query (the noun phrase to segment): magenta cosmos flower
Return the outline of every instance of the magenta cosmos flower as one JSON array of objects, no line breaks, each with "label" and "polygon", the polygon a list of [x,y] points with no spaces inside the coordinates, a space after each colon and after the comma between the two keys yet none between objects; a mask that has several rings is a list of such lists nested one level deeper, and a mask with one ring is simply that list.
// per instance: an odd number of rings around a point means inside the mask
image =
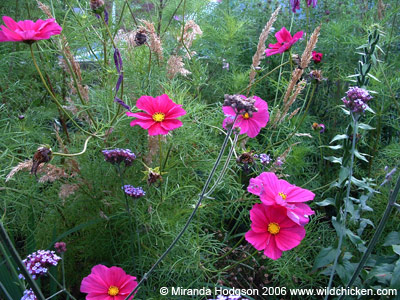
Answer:
[{"label": "magenta cosmos flower", "polygon": [[306,225],[309,221],[308,216],[314,214],[314,211],[307,205],[303,203],[314,199],[315,194],[308,190],[298,187],[287,182],[287,181],[278,179],[274,173],[270,172],[264,172],[255,178],[250,179],[250,183],[247,190],[251,193],[260,196],[262,203],[268,206],[275,205],[281,206],[287,209],[287,215],[291,220],[300,225]]},{"label": "magenta cosmos flower", "polygon": [[289,50],[293,44],[297,42],[303,35],[303,31],[298,32],[292,37],[289,31],[284,27],[282,29],[275,34],[276,40],[277,38],[277,43],[273,44],[269,44],[269,49],[265,49],[266,56],[270,56],[276,54],[281,54],[284,52]]},{"label": "magenta cosmos flower", "polygon": [[130,122],[130,126],[138,125],[147,130],[149,135],[166,135],[170,131],[182,126],[182,122],[176,118],[186,114],[186,111],[179,105],[175,103],[165,94],[154,98],[150,96],[142,96],[137,100],[136,107],[146,112],[133,113],[126,112],[127,116],[138,118]]},{"label": "magenta cosmos flower", "polygon": [[[234,126],[235,128],[240,126],[240,134],[247,134],[251,138],[253,138],[259,134],[261,128],[265,127],[269,120],[268,106],[267,102],[256,96],[253,96],[253,99],[256,100],[254,106],[259,110],[251,115],[247,112],[239,115]],[[232,123],[236,114],[235,110],[230,106],[223,106],[222,109],[227,118],[224,119],[223,123],[223,127],[227,130],[226,126]],[[246,99],[245,95],[239,95],[243,98]]]},{"label": "magenta cosmos flower", "polygon": [[55,19],[39,20],[35,22],[31,20],[27,20],[16,22],[10,17],[6,16],[3,16],[3,21],[6,26],[2,25],[0,27],[1,28],[0,35],[0,42],[9,42],[7,41],[17,42],[22,41],[28,43],[32,43],[38,40],[49,39],[53,35],[57,35],[61,33],[62,29],[56,22]]},{"label": "magenta cosmos flower", "polygon": [[129,294],[137,286],[136,277],[129,275],[127,275],[123,269],[115,266],[109,268],[100,264],[93,267],[90,274],[82,280],[80,290],[83,293],[87,293],[86,300],[124,300]]},{"label": "magenta cosmos flower", "polygon": [[290,219],[286,214],[286,208],[279,206],[267,206],[263,204],[255,204],[250,211],[250,218],[252,222],[250,231],[245,234],[245,239],[250,243],[258,250],[264,250],[264,254],[271,259],[275,260],[281,257],[283,251],[287,251],[299,245],[301,241],[305,236],[306,231],[303,226],[297,224]]}]

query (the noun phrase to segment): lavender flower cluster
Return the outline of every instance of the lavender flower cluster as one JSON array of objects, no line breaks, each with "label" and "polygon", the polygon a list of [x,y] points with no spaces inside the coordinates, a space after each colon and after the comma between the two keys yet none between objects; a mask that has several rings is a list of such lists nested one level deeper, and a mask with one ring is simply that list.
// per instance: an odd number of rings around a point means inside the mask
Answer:
[{"label": "lavender flower cluster", "polygon": [[[37,279],[38,277],[47,273],[48,267],[52,265],[56,266],[61,259],[62,258],[55,254],[55,251],[45,250],[39,250],[27,256],[27,258],[22,261],[25,265],[28,271],[32,276],[33,279]],[[21,273],[18,278],[25,279]]]},{"label": "lavender flower cluster", "polygon": [[351,112],[356,113],[364,113],[368,106],[367,104],[372,98],[367,90],[357,87],[350,87],[348,91],[346,93],[346,97],[343,97],[342,100],[344,104]]},{"label": "lavender flower cluster", "polygon": [[125,194],[133,198],[139,198],[145,195],[145,191],[140,187],[137,187],[137,188],[130,185],[125,185],[121,188],[124,190]]},{"label": "lavender flower cluster", "polygon": [[113,164],[119,164],[123,162],[125,163],[125,166],[130,166],[136,158],[136,156],[131,150],[127,149],[122,149],[116,148],[118,149],[107,150],[103,150],[102,152],[105,158],[105,161],[109,162]]},{"label": "lavender flower cluster", "polygon": [[23,300],[37,300],[36,296],[33,291],[32,289],[28,289],[24,291],[24,294],[22,298],[20,299]]}]

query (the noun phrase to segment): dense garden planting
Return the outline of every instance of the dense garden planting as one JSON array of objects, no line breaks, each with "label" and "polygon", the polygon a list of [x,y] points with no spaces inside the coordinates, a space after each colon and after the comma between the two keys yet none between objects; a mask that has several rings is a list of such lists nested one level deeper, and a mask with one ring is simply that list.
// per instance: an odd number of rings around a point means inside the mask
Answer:
[{"label": "dense garden planting", "polygon": [[[400,285],[400,204],[399,200],[400,124],[400,57],[399,0],[285,0],[154,0],[150,1],[134,0],[5,0],[0,2],[1,21],[0,26],[0,298],[29,300],[62,299],[114,300],[141,299],[395,299]],[[369,294],[354,294],[362,290]]]}]

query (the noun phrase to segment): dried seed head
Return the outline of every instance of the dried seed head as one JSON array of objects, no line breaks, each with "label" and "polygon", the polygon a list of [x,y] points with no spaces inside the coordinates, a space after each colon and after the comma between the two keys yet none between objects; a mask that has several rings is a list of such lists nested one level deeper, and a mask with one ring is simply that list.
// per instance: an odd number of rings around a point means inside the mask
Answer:
[{"label": "dried seed head", "polygon": [[314,82],[318,84],[319,83],[324,80],[326,80],[327,79],[323,77],[322,72],[321,70],[312,70],[309,74],[309,78],[314,81]]},{"label": "dried seed head", "polygon": [[251,152],[245,152],[240,155],[236,160],[237,163],[240,164],[247,164],[245,165],[252,164],[254,161],[254,151],[249,151]]},{"label": "dried seed head", "polygon": [[99,14],[103,12],[104,10],[104,4],[105,4],[103,0],[90,0],[90,6],[93,12],[97,14]]},{"label": "dried seed head", "polygon": [[256,100],[251,97],[248,98],[242,95],[230,95],[226,94],[224,97],[224,101],[223,106],[231,106],[236,112],[248,117],[248,118],[252,116],[252,113],[257,112],[258,110],[255,106],[255,104]]},{"label": "dried seed head", "polygon": [[43,146],[38,148],[33,157],[32,162],[33,162],[31,170],[31,174],[34,174],[36,177],[37,170],[40,164],[49,162],[52,158],[52,152],[51,148]]}]

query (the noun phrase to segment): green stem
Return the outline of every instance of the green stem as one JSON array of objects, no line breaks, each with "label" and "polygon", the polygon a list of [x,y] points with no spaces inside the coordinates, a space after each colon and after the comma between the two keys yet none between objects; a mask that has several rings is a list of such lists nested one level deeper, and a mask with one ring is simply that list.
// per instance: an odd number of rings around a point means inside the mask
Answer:
[{"label": "green stem", "polygon": [[21,273],[36,296],[38,300],[45,300],[45,298],[40,289],[27,270],[18,253],[7,233],[7,232],[4,227],[2,221],[0,221],[0,239],[5,247],[7,248],[13,259],[15,263],[18,267]]},{"label": "green stem", "polygon": [[81,152],[72,154],[66,153],[52,152],[52,155],[60,156],[71,157],[78,156],[84,154],[86,152],[87,148],[88,141],[93,137],[91,136],[89,136],[86,140],[84,144],[84,148]]},{"label": "green stem", "polygon": [[49,88],[40,70],[39,66],[38,66],[33,52],[33,48],[31,44],[30,45],[30,50],[34,65],[46,89],[50,95],[54,102],[57,106],[71,121],[76,127],[86,134],[96,137],[99,137],[85,130],[80,126],[76,123],[76,122],[66,111]]},{"label": "green stem", "polygon": [[[332,285],[335,273],[339,258],[341,254],[341,249],[344,237],[344,234],[346,223],[348,204],[350,196],[351,186],[353,171],[354,159],[356,140],[358,126],[357,125],[358,115],[351,114],[353,121],[353,135],[351,153],[351,158],[349,168],[349,173],[346,194],[344,201],[344,211],[340,219],[341,225],[341,229],[339,232],[339,238],[337,252],[333,265],[328,285],[328,292]],[[329,295],[326,295],[325,300],[328,300]]]},{"label": "green stem", "polygon": [[[134,248],[134,232],[133,227],[132,214],[130,208],[129,201],[124,189],[125,184],[124,183],[124,175],[122,171],[121,170],[120,165],[117,164],[116,166],[117,172],[120,178],[122,186],[124,196],[125,200],[126,207],[126,211],[128,215],[129,219],[130,238],[131,250],[132,260],[134,271],[135,269]],[[139,243],[139,239],[137,242]]]},{"label": "green stem", "polygon": [[[365,264],[374,247],[378,241],[382,233],[390,214],[393,207],[396,206],[396,200],[399,193],[400,187],[400,177],[399,175],[394,191],[390,194],[388,203],[380,222],[370,242],[366,251],[360,261],[355,272],[349,282],[346,286],[346,289],[352,286]],[[344,293],[338,300],[344,299]]]},{"label": "green stem", "polygon": [[[154,270],[158,265],[173,248],[180,239],[185,232],[189,226],[197,211],[203,199],[207,189],[216,170],[220,162],[225,149],[229,140],[229,138],[232,132],[232,126],[228,131],[216,161],[209,175],[200,195],[197,203],[188,219],[179,234],[178,234],[170,245],[154,264],[147,273],[144,274],[144,275],[135,288],[125,299],[126,300],[130,299],[130,298],[140,287],[147,279]],[[236,122],[238,115],[237,113],[233,121],[233,125]],[[231,146],[234,147],[234,145]]]},{"label": "green stem", "polygon": [[283,62],[285,54],[286,53],[282,53],[281,61],[280,66],[278,78],[278,80],[275,96],[273,104],[273,108],[275,108],[276,102],[278,97],[280,81],[281,81],[282,70]]},{"label": "green stem", "polygon": [[51,279],[55,280],[54,281],[59,287],[60,288],[70,297],[74,300],[77,300],[68,290],[63,288],[62,286],[54,276],[49,272],[46,274],[50,275],[48,276],[52,278]]}]

